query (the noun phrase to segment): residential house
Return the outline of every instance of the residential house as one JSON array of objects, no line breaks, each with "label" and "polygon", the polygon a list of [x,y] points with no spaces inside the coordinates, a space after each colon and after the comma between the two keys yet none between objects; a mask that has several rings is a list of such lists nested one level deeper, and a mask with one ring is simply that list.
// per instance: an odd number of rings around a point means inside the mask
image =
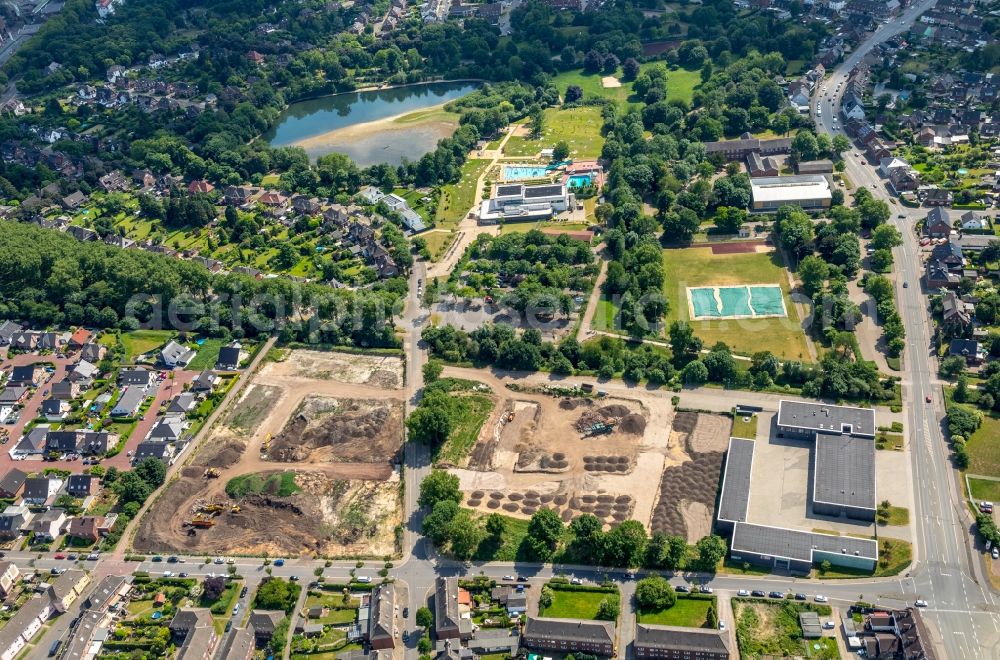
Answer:
[{"label": "residential house", "polygon": [[931,259],[926,263],[925,278],[925,282],[928,289],[951,289],[957,287],[961,279],[960,275],[951,271],[941,260]]},{"label": "residential house", "polygon": [[279,610],[252,610],[248,623],[253,630],[255,639],[258,646],[265,646],[270,640],[277,626],[286,616],[284,612]]},{"label": "residential house", "polygon": [[904,192],[914,191],[918,189],[920,184],[920,178],[919,174],[916,170],[904,168],[898,168],[891,170],[888,176],[890,185],[892,189],[896,194],[900,194]]},{"label": "residential house", "polygon": [[581,653],[609,657],[614,656],[615,634],[615,626],[613,622],[606,621],[528,617],[524,626],[523,637],[523,644],[530,649],[563,653]]},{"label": "residential house", "polygon": [[92,544],[97,542],[101,536],[101,529],[108,529],[104,524],[104,516],[78,516],[73,518],[69,519],[65,532],[67,536],[82,540]]},{"label": "residential house", "polygon": [[167,407],[166,412],[169,415],[174,414],[183,415],[194,409],[198,401],[194,393],[190,392],[183,392],[174,398]]},{"label": "residential house", "polygon": [[81,359],[92,363],[96,363],[100,361],[104,358],[107,349],[105,346],[91,342],[82,346],[81,351]]},{"label": "residential house", "polygon": [[81,327],[74,331],[70,337],[68,343],[71,349],[80,349],[88,343],[90,342],[93,335],[89,330]]},{"label": "residential house", "polygon": [[191,382],[191,391],[198,393],[210,393],[218,382],[219,378],[217,375],[210,371],[203,371]]},{"label": "residential house", "polygon": [[256,642],[253,627],[246,627],[242,628],[236,627],[229,635],[225,636],[224,646],[222,648],[222,657],[228,660],[251,660],[255,654],[256,648]]},{"label": "residential house", "polygon": [[82,358],[73,368],[66,377],[73,383],[89,385],[99,373],[98,367],[94,364]]},{"label": "residential house", "polygon": [[57,351],[62,348],[64,342],[63,338],[60,334],[53,332],[44,332],[39,335],[38,348],[42,350],[52,350]]},{"label": "residential house", "polygon": [[672,660],[686,660],[690,658],[701,660],[728,660],[732,655],[728,632],[712,629],[644,624],[637,624],[634,645],[635,655],[639,658],[662,658]]},{"label": "residential house", "polygon": [[757,152],[753,152],[748,155],[746,160],[747,166],[747,171],[751,177],[765,177],[778,176],[780,172],[777,162],[771,157],[761,157]]},{"label": "residential house", "polygon": [[808,112],[811,96],[811,89],[808,83],[801,81],[792,81],[788,87],[788,98],[790,103],[800,112]]},{"label": "residential house", "polygon": [[13,660],[17,657],[50,617],[54,611],[50,597],[46,593],[28,598],[0,631],[0,660]]},{"label": "residential house", "polygon": [[90,576],[84,571],[76,569],[68,569],[56,578],[50,585],[49,593],[55,611],[59,613],[65,613],[69,608],[85,590],[90,583]]},{"label": "residential house", "polygon": [[7,499],[16,499],[22,494],[27,473],[16,468],[11,468],[0,481],[0,497]]},{"label": "residential house", "polygon": [[114,417],[133,417],[137,415],[141,406],[147,395],[145,390],[137,386],[128,386],[123,391],[120,397],[112,409],[111,414]]},{"label": "residential house", "polygon": [[22,332],[23,330],[22,326],[12,321],[3,321],[0,325],[0,346],[9,345],[13,336]]},{"label": "residential house", "polygon": [[526,613],[527,599],[523,586],[515,589],[507,585],[500,585],[492,589],[491,594],[491,600],[504,607],[510,616],[514,616]]},{"label": "residential house", "polygon": [[39,367],[35,365],[28,365],[24,366],[14,366],[8,379],[8,385],[12,385],[28,387],[33,387],[39,384],[43,375],[43,370]]},{"label": "residential house", "polygon": [[230,371],[237,369],[240,362],[240,347],[227,346],[220,349],[216,365],[216,369]]},{"label": "residential house", "polygon": [[161,441],[144,441],[139,443],[135,451],[133,458],[133,462],[138,462],[146,458],[157,458],[165,463],[169,462],[171,455],[168,444]]},{"label": "residential house", "polygon": [[924,224],[924,233],[931,238],[946,238],[950,235],[952,228],[951,220],[948,211],[940,206],[936,206],[926,216]]},{"label": "residential house", "polygon": [[22,496],[23,502],[30,504],[43,504],[56,495],[64,483],[62,479],[55,477],[28,477],[24,483],[24,490]]},{"label": "residential house", "polygon": [[26,399],[29,392],[28,388],[23,386],[7,386],[0,393],[0,405],[7,406],[11,406],[20,404]]},{"label": "residential house", "polygon": [[13,451],[13,455],[18,456],[22,456],[39,455],[44,453],[47,436],[50,426],[46,424],[41,424],[33,428],[22,436],[18,443]]},{"label": "residential house", "polygon": [[23,527],[33,516],[28,507],[24,505],[8,506],[0,515],[0,539],[7,541],[15,539],[19,536]]},{"label": "residential house", "polygon": [[100,491],[100,479],[97,475],[76,474],[72,474],[67,479],[66,493],[72,496],[81,499],[95,495]]},{"label": "residential house", "polygon": [[61,421],[66,417],[70,410],[70,404],[65,400],[53,397],[49,397],[41,403],[39,414],[44,417],[49,421]]},{"label": "residential house", "polygon": [[969,366],[975,366],[984,362],[986,358],[987,354],[982,345],[977,341],[966,339],[953,339],[949,345],[949,356],[955,356],[964,358]]},{"label": "residential house", "polygon": [[67,520],[66,514],[64,510],[60,508],[50,508],[50,509],[34,517],[21,531],[33,534],[34,538],[38,539],[51,541],[58,537],[61,533],[66,524]]},{"label": "residential house", "polygon": [[160,351],[160,361],[169,368],[182,367],[186,367],[196,355],[196,351],[188,348],[172,340]]},{"label": "residential house", "polygon": [[321,206],[318,199],[314,197],[311,198],[304,195],[296,195],[291,199],[292,206],[295,211],[302,214],[313,215],[320,213]]},{"label": "residential house", "polygon": [[467,606],[463,607],[460,603],[460,592],[465,591],[458,586],[458,577],[437,577],[435,585],[435,631],[437,639],[465,639],[471,636],[472,630],[471,611]]},{"label": "residential house", "polygon": [[960,224],[963,231],[990,231],[992,226],[988,214],[977,211],[968,211],[960,216]]},{"label": "residential house", "polygon": [[74,382],[68,377],[60,381],[52,384],[51,389],[51,394],[52,398],[64,401],[69,401],[74,399],[80,395],[81,388],[79,383]]},{"label": "residential house", "polygon": [[105,454],[118,443],[120,435],[103,431],[86,431],[81,434],[81,438],[77,449],[78,453],[85,455],[101,455]]},{"label": "residential house", "polygon": [[204,180],[193,180],[188,187],[189,194],[206,194],[211,192],[214,190],[214,186],[210,183]]},{"label": "residential house", "polygon": [[931,188],[925,192],[923,202],[925,206],[950,206],[953,202],[953,193],[947,190],[938,188]]},{"label": "residential house", "polygon": [[21,331],[23,332],[14,333],[11,337],[9,344],[12,348],[25,351],[31,351],[36,349],[39,341],[39,333],[28,331]]},{"label": "residential house", "polygon": [[961,300],[954,291],[949,290],[945,292],[942,298],[942,324],[943,328],[953,334],[962,334],[972,323],[972,313],[968,306],[968,304]]},{"label": "residential house", "polygon": [[63,208],[68,211],[75,210],[87,201],[86,195],[80,191],[76,191],[64,197],[60,201]]},{"label": "residential house", "polygon": [[169,416],[160,419],[158,423],[151,430],[147,438],[148,441],[169,442],[174,442],[180,439],[185,426],[182,418],[178,416]]},{"label": "residential house", "polygon": [[155,381],[156,376],[154,372],[143,369],[128,369],[120,371],[119,378],[119,384],[123,387],[132,387],[144,390],[148,389]]},{"label": "residential house", "polygon": [[15,591],[15,589],[20,581],[21,573],[17,566],[12,562],[3,560],[0,564],[0,598],[5,600],[11,597]]},{"label": "residential house", "polygon": [[376,650],[391,649],[395,646],[394,621],[396,604],[394,585],[389,582],[378,586],[372,593],[368,601],[369,619],[367,629],[367,640],[371,648]]},{"label": "residential house", "polygon": [[179,648],[176,660],[205,660],[213,657],[218,638],[214,628],[214,621],[210,610],[206,608],[179,608],[168,626],[175,642]]}]

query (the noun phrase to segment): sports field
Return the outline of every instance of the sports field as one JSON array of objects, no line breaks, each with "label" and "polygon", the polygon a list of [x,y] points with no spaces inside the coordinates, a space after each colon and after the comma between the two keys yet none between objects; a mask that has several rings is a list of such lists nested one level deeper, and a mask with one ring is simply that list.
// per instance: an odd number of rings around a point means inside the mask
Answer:
[{"label": "sports field", "polygon": [[694,287],[688,289],[689,311],[689,319],[729,319],[783,317],[787,315],[782,297],[780,286],[776,284],[766,285]]},{"label": "sports field", "polygon": [[[711,247],[664,249],[665,293],[669,301],[667,323],[677,320],[688,320],[707,348],[721,340],[736,352],[746,354],[767,350],[781,358],[810,360],[805,336],[798,313],[791,301],[787,273],[776,251],[719,254]],[[706,293],[696,294],[700,307],[693,310],[694,302],[689,297],[689,290],[703,289]],[[771,316],[765,313],[777,310],[779,301],[787,316]],[[750,312],[745,318],[722,318],[726,311],[737,317],[739,311]],[[714,311],[718,314],[705,314],[708,318],[699,319],[695,311]],[[780,289],[780,300],[775,299],[775,291]],[[718,287],[719,297],[714,294]]]},{"label": "sports field", "polygon": [[508,157],[535,157],[542,149],[554,147],[560,141],[566,141],[570,150],[570,159],[581,160],[599,158],[605,141],[601,133],[603,122],[600,108],[593,105],[566,109],[549,108],[544,111],[544,125],[542,137],[536,140],[528,137],[514,136],[509,139],[505,147],[504,155]]}]

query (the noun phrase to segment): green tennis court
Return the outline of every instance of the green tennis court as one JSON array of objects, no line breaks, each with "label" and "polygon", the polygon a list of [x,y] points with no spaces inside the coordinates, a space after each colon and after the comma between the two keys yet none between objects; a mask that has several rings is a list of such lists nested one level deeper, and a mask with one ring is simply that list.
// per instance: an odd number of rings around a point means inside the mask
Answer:
[{"label": "green tennis court", "polygon": [[736,286],[698,287],[688,288],[690,318],[695,320],[736,318],[760,318],[782,316],[787,316],[780,285],[743,285]]}]

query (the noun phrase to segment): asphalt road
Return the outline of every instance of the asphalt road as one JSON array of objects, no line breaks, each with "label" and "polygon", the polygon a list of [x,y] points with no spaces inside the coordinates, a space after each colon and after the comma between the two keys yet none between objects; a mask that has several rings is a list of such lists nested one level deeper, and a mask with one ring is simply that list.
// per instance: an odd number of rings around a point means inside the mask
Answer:
[{"label": "asphalt road", "polygon": [[[922,264],[919,246],[914,231],[915,222],[926,215],[926,209],[913,209],[900,205],[877,172],[877,163],[868,163],[861,150],[853,147],[846,159],[846,175],[855,186],[864,187],[890,204],[893,221],[903,234],[903,244],[894,251],[895,267],[901,276],[896,291],[898,307],[905,326],[907,343],[904,377],[904,405],[911,449],[916,531],[916,562],[911,572],[913,593],[930,602],[923,614],[948,658],[983,658],[1000,656],[1000,619],[995,598],[983,570],[983,556],[971,531],[972,518],[961,495],[943,432],[945,417],[941,390],[936,385],[937,362],[931,342],[932,332],[927,299],[921,285]],[[936,1],[928,0],[911,6],[899,19],[882,26],[844,61],[824,83],[829,91],[817,93],[813,112],[819,129],[831,134],[843,133],[840,121],[835,125],[841,93],[836,87],[847,79],[850,70],[878,44],[907,29]],[[814,112],[818,104],[822,113]]]}]

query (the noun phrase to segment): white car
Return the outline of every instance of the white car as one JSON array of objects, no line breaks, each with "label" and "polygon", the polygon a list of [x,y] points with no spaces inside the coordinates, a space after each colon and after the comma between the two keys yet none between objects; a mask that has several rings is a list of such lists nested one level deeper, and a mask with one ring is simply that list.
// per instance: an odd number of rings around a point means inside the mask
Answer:
[{"label": "white car", "polygon": [[825,603],[829,600],[826,596],[822,595],[817,595],[814,597],[814,601],[818,603]]},{"label": "white car", "polygon": [[576,585],[580,585],[584,582],[579,578],[575,577],[571,579],[571,584]]},{"label": "white car", "polygon": [[724,621],[720,620],[719,623],[719,630],[722,631],[726,631],[726,625]]},{"label": "white car", "polygon": [[713,589],[709,586],[701,586],[698,590],[702,593],[709,594],[713,594]]},{"label": "white car", "polygon": [[830,630],[835,628],[835,625],[833,621],[825,621],[822,626],[824,630],[825,629]]},{"label": "white car", "polygon": [[503,578],[504,581],[514,581],[515,579],[516,578],[512,575],[504,575]]},{"label": "white car", "polygon": [[175,574],[171,571],[168,570],[163,572],[163,576],[166,577],[171,577]]},{"label": "white car", "polygon": [[749,597],[750,595],[750,591],[745,589],[742,589],[738,591],[738,596],[743,597]]},{"label": "white car", "polygon": [[218,565],[225,563],[225,560],[221,557],[217,557],[216,559],[215,557],[214,563]]},{"label": "white car", "polygon": [[915,606],[918,607],[924,608],[928,606],[927,600],[919,599],[915,601]]}]

